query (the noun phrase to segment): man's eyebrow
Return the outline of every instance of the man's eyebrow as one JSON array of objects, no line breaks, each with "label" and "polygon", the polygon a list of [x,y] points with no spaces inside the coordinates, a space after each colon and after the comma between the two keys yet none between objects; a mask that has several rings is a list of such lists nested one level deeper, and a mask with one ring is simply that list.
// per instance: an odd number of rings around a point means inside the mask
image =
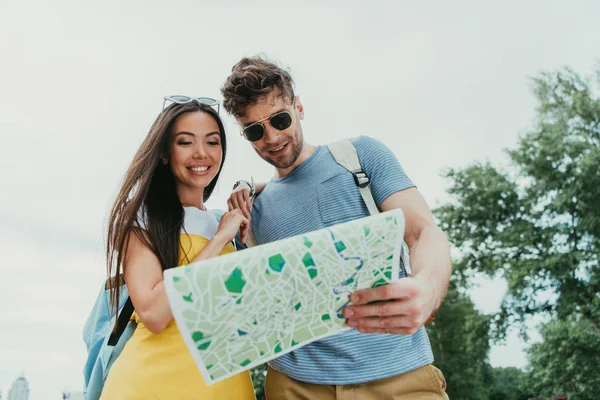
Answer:
[{"label": "man's eyebrow", "polygon": [[250,122],[244,125],[243,127],[245,128],[260,121],[262,122],[263,121],[267,120],[272,116],[281,112],[286,111],[286,106],[283,106],[282,108],[277,111],[274,112],[268,116],[264,118],[260,119],[256,121]]}]

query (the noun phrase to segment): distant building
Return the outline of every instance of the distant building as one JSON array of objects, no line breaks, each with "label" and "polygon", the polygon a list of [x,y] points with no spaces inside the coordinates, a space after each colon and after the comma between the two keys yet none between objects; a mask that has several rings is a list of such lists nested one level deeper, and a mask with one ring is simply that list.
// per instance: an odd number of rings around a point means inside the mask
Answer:
[{"label": "distant building", "polygon": [[16,379],[9,390],[7,400],[29,400],[29,385],[27,379],[22,375]]},{"label": "distant building", "polygon": [[79,391],[75,392],[70,392],[64,391],[63,394],[63,400],[84,400],[83,392]]}]

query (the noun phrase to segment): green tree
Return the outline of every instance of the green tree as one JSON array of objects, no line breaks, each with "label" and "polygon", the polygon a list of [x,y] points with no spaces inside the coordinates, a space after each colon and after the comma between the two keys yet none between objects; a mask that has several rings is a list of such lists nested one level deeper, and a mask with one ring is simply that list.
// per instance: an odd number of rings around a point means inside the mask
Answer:
[{"label": "green tree", "polygon": [[545,313],[563,318],[577,312],[600,335],[600,102],[593,85],[569,69],[553,73],[545,73],[533,80],[533,88],[539,102],[536,125],[521,139],[516,149],[508,151],[511,167],[506,173],[489,164],[475,164],[461,170],[450,169],[446,175],[451,183],[449,192],[453,199],[451,203],[438,209],[436,213],[453,244],[458,247],[462,256],[454,265],[463,279],[475,272],[503,276],[509,285],[497,322],[499,327],[514,321],[522,322],[527,315]]},{"label": "green tree", "polygon": [[491,382],[491,368],[488,363],[489,343],[490,316],[479,314],[469,297],[456,287],[456,283],[453,279],[443,304],[436,314],[436,318],[427,328],[434,354],[436,366],[442,370],[447,382],[447,393],[451,399],[472,400],[483,400],[487,399],[489,383]]},{"label": "green tree", "polygon": [[254,388],[256,397],[256,400],[265,400],[265,393],[264,386],[266,378],[266,374],[269,364],[265,363],[251,369],[250,372],[253,383]]},{"label": "green tree", "polygon": [[489,400],[526,400],[530,398],[534,398],[535,391],[530,388],[530,383],[529,374],[515,367],[507,367],[505,368],[493,368],[492,372],[493,378],[493,382],[489,392]]},{"label": "green tree", "polygon": [[554,394],[564,393],[569,395],[569,399],[582,400],[598,399],[600,388],[600,337],[587,319],[578,317],[573,317],[566,320],[555,319],[544,325],[541,330],[543,341],[531,346],[528,353],[532,375],[531,384],[535,392],[548,397]]},{"label": "green tree", "polygon": [[[537,117],[534,126],[521,138],[517,147],[507,152],[511,166],[505,171],[486,163],[476,163],[463,169],[451,169],[445,174],[451,184],[449,191],[452,201],[434,211],[443,229],[461,255],[454,263],[457,280],[464,287],[476,272],[504,278],[508,289],[493,325],[499,339],[505,334],[507,325],[518,322],[523,336],[527,337],[524,319],[532,315],[546,315],[554,320],[542,328],[544,342],[533,346],[529,352],[535,390],[548,395],[566,393],[582,399],[590,398],[584,388],[599,388],[597,367],[600,363],[597,352],[592,351],[592,345],[598,346],[600,335],[600,100],[597,94],[600,70],[595,81],[584,79],[568,68],[552,73],[544,73],[533,80],[533,90],[538,100]],[[577,332],[581,339],[569,344],[568,332]]]}]

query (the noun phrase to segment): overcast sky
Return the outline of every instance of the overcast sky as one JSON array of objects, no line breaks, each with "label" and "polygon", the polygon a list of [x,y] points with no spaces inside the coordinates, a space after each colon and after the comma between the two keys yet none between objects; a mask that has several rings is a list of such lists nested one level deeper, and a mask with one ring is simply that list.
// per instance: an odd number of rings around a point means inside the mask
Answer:
[{"label": "overcast sky", "polygon": [[[264,53],[290,69],[305,110],[304,133],[307,141],[316,145],[365,133],[382,140],[393,150],[432,207],[444,203],[447,184],[439,175],[444,168],[464,166],[477,160],[506,164],[503,149],[516,146],[518,136],[531,127],[536,103],[530,91],[530,78],[541,72],[567,65],[584,74],[590,74],[600,58],[600,2],[590,1],[421,2],[385,1],[160,1],[0,0],[0,134],[2,139],[0,233],[0,388],[6,395],[13,380],[23,371],[30,382],[31,400],[58,399],[62,389],[81,390],[85,350],[80,331],[105,275],[103,249],[106,217],[126,168],[162,106],[162,96],[169,94],[220,97],[219,89],[234,63],[244,56]],[[232,184],[239,179],[267,180],[273,173],[242,138],[232,118],[226,117],[229,139],[228,157],[218,189],[208,206],[222,209]],[[493,366],[526,365],[522,344],[513,334],[506,345],[493,347],[490,358]],[[471,293],[480,310],[495,312],[505,289],[502,282],[490,282]]]}]

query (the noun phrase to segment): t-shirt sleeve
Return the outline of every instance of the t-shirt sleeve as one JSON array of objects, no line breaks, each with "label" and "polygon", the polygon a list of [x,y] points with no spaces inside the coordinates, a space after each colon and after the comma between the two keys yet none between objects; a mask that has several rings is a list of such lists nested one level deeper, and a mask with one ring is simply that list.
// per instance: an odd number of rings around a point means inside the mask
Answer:
[{"label": "t-shirt sleeve", "polygon": [[361,136],[352,142],[356,148],[362,166],[364,170],[369,177],[371,189],[375,201],[378,206],[393,193],[410,188],[415,186],[408,176],[407,176],[393,152],[384,144],[380,141],[367,136]]}]

